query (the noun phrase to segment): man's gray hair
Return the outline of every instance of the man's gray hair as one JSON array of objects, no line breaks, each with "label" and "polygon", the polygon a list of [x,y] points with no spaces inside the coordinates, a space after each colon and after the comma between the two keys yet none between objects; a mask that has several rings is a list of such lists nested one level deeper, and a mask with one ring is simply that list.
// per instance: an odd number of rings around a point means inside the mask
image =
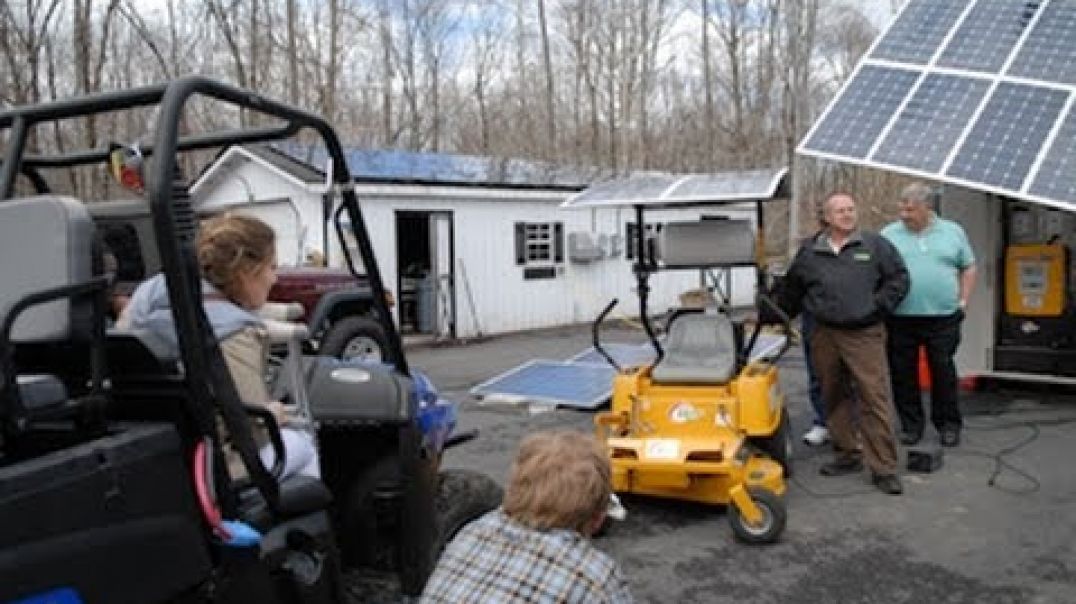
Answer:
[{"label": "man's gray hair", "polygon": [[934,195],[933,189],[924,183],[916,182],[903,187],[900,198],[903,201],[925,203],[930,203]]}]

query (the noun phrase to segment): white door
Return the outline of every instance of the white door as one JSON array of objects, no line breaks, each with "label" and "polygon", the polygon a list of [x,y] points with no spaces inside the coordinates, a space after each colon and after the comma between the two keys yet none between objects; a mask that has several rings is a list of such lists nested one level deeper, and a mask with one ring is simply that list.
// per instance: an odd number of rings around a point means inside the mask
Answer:
[{"label": "white door", "polygon": [[956,186],[945,187],[940,208],[941,215],[963,226],[975,255],[978,272],[978,282],[969,300],[961,337],[961,343],[955,358],[959,376],[970,376],[992,371],[996,321],[998,310],[996,306],[999,268],[1001,225],[1001,201],[987,194]]},{"label": "white door", "polygon": [[435,280],[435,313],[434,334],[436,338],[441,339],[455,337],[455,294],[453,270],[452,214],[448,212],[436,212],[430,214],[429,221],[431,264],[431,272]]}]

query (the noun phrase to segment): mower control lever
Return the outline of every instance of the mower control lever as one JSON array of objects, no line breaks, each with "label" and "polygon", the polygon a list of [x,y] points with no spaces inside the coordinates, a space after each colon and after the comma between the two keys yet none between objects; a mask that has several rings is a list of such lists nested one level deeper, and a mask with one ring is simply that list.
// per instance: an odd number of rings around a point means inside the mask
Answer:
[{"label": "mower control lever", "polygon": [[594,347],[618,373],[623,370],[619,365],[607,352],[600,344],[600,334],[599,332],[601,324],[607,316],[618,303],[618,298],[614,298],[604,309],[599,315],[592,325],[592,339]]}]

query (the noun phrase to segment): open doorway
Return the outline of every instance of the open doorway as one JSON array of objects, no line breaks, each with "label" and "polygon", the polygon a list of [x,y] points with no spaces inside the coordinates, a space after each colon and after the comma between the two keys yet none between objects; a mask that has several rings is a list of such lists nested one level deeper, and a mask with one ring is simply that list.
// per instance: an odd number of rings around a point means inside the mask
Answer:
[{"label": "open doorway", "polygon": [[427,334],[439,339],[452,338],[455,334],[455,306],[453,264],[453,225],[451,212],[396,211],[396,228],[400,329],[404,334]]}]

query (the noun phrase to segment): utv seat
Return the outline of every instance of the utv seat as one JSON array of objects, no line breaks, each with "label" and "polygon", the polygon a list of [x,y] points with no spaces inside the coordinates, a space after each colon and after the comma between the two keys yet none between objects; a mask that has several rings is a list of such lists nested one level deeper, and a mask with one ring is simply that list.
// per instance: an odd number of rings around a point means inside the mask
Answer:
[{"label": "utv seat", "polygon": [[652,379],[659,383],[669,383],[719,385],[727,383],[734,377],[738,365],[735,332],[731,319],[725,313],[685,313],[677,317],[670,326],[666,342],[664,358],[652,369]]},{"label": "utv seat", "polygon": [[[45,195],[0,201],[0,306],[0,357],[3,363],[0,385],[0,419],[18,432],[39,416],[54,419],[74,412],[92,395],[100,395],[103,370],[103,293],[108,281],[95,274],[97,248],[94,243],[95,227],[82,203],[69,197]],[[71,370],[70,359],[49,352],[54,348],[69,348],[73,346],[89,356],[89,363],[82,359],[82,368],[90,366],[91,386],[88,392],[70,390],[78,380],[64,381]],[[39,347],[46,366],[20,367],[16,350]],[[77,387],[84,391],[85,379]]]}]

